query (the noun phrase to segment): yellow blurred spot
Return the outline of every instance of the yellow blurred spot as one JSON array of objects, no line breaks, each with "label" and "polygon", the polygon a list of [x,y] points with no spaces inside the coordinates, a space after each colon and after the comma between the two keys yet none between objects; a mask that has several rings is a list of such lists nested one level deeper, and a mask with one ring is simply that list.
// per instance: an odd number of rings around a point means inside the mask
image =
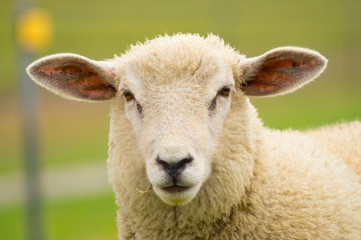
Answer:
[{"label": "yellow blurred spot", "polygon": [[41,51],[48,47],[52,41],[53,37],[53,23],[52,19],[50,15],[46,10],[37,8],[33,8],[27,10],[20,15],[17,20],[16,25],[16,37],[19,45],[25,50],[36,53]]}]

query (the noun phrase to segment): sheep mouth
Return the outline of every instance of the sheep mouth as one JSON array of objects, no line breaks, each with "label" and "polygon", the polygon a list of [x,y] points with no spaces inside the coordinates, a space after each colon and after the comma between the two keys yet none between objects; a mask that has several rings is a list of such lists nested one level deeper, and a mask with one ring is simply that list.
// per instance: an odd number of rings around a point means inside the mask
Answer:
[{"label": "sheep mouth", "polygon": [[196,185],[187,184],[187,185],[181,183],[181,184],[174,183],[172,184],[160,186],[154,186],[154,188],[155,192],[158,196],[163,202],[172,206],[183,205],[187,204],[188,203],[196,196],[198,191],[200,187],[200,184]]},{"label": "sheep mouth", "polygon": [[172,185],[167,187],[163,187],[162,189],[167,192],[173,193],[177,193],[185,191],[191,187],[185,186],[181,186],[174,184],[176,185]]}]

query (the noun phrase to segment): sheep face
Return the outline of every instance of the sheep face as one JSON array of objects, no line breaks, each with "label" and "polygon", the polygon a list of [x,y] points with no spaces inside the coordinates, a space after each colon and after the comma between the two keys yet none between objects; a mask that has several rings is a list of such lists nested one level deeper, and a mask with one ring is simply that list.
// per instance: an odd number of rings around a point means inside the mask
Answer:
[{"label": "sheep face", "polygon": [[[225,121],[230,112],[247,113],[240,104],[231,104],[232,100],[245,103],[246,95],[259,96],[267,96],[287,93],[303,85],[318,76],[326,66],[327,60],[317,52],[307,49],[288,47],[274,49],[260,56],[248,59],[223,43],[221,39],[212,35],[206,38],[195,35],[184,35],[180,34],[171,37],[165,36],[132,47],[126,54],[109,61],[96,61],[74,54],[58,54],[43,58],[30,65],[27,70],[30,76],[40,85],[60,95],[71,99],[85,101],[96,101],[113,99],[108,164],[109,177],[117,194],[122,197],[123,202],[134,202],[134,195],[131,195],[140,184],[144,186],[150,183],[158,197],[164,202],[171,205],[182,205],[191,201],[202,188],[202,184],[211,178],[212,162],[218,147],[223,144],[218,141]],[[251,149],[250,143],[243,142],[244,149]],[[245,137],[247,132],[236,133]],[[242,105],[246,109],[250,105]]]},{"label": "sheep face", "polygon": [[[125,68],[119,87],[119,93],[123,95],[124,107],[125,114],[132,126],[141,152],[146,165],[146,172],[156,194],[166,203],[173,205],[179,205],[186,204],[194,198],[202,185],[210,175],[211,169],[211,164],[210,160],[217,140],[217,136],[222,127],[225,118],[229,110],[235,83],[233,77],[231,68],[218,59],[210,58],[201,60],[187,70],[181,72],[175,71],[156,74],[146,66],[149,59],[142,62],[138,59],[135,64],[144,66],[140,68],[130,64]],[[191,66],[192,62],[186,65]]]}]

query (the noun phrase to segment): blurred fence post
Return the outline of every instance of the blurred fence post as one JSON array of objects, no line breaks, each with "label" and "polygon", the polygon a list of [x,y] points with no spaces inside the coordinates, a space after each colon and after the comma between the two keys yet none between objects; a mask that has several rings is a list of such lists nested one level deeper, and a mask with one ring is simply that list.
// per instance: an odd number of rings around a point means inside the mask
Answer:
[{"label": "blurred fence post", "polygon": [[38,120],[38,110],[35,84],[31,80],[26,74],[24,70],[29,63],[34,60],[33,54],[24,52],[18,49],[18,72],[20,80],[20,98],[23,136],[23,153],[25,172],[26,214],[27,240],[43,240],[42,213],[41,186],[39,172],[39,157],[38,134],[38,128],[37,124]]},{"label": "blurred fence post", "polygon": [[48,44],[52,34],[52,23],[50,18],[46,11],[34,7],[30,0],[19,0],[16,10],[15,17],[15,36],[16,40],[17,68],[19,83],[20,102],[23,138],[23,153],[25,173],[26,216],[26,221],[27,235],[26,239],[31,240],[44,240],[42,209],[41,186],[39,163],[38,128],[38,101],[36,87],[34,83],[28,76],[25,71],[26,67],[35,59],[35,55]]}]

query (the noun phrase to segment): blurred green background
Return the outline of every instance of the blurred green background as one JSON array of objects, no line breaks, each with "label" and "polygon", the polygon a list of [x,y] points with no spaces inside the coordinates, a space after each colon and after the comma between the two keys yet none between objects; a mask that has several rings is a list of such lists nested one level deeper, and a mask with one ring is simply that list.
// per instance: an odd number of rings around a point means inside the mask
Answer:
[{"label": "blurred green background", "polygon": [[[294,1],[278,0],[268,1],[222,0],[174,0],[104,0],[100,1],[90,0],[38,0],[37,4],[51,12],[55,26],[54,40],[51,46],[40,53],[38,57],[60,52],[73,52],[95,59],[112,58],[114,54],[120,54],[131,44],[166,33],[190,32],[205,35],[210,32],[217,34],[246,56],[256,56],[276,47],[289,45],[305,47],[317,50],[329,59],[328,68],[316,81],[291,94],[274,98],[250,99],[258,107],[261,118],[267,126],[280,129],[291,128],[303,129],[346,120],[361,119],[361,0],[312,0]],[[112,191],[106,181],[105,171],[108,127],[108,103],[90,104],[67,101],[51,94],[39,87],[37,91],[39,108],[38,112],[44,201],[45,238],[51,240],[70,239],[116,239],[115,207]],[[3,0],[0,4],[0,77],[0,239],[25,239],[25,213],[23,194],[21,119],[19,107],[19,83],[17,69],[16,44],[13,37],[13,20],[16,1]]]}]

